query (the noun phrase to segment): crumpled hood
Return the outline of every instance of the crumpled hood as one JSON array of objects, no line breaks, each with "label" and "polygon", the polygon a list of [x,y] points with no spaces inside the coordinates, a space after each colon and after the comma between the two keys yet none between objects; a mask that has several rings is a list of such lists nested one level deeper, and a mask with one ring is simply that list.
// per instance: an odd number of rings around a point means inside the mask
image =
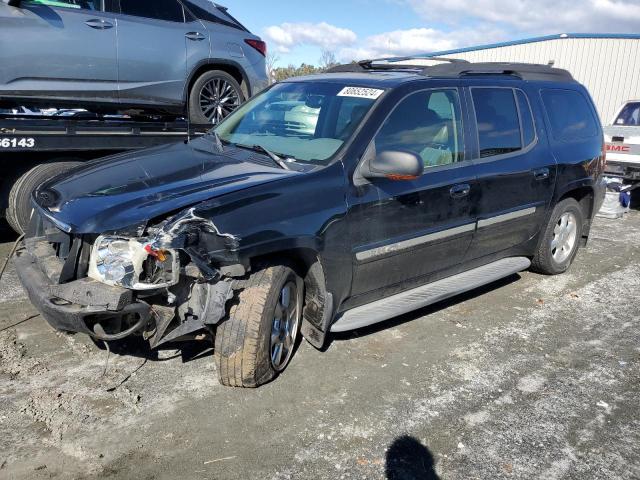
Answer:
[{"label": "crumpled hood", "polygon": [[236,158],[251,155],[251,152],[230,149],[235,155],[218,154],[210,139],[202,138],[187,144],[182,143],[159,147],[139,152],[127,153],[91,162],[45,183],[34,193],[34,199],[45,215],[66,230],[76,233],[100,233],[117,231],[145,223],[152,219],[222,195],[296,174],[295,172],[264,166]]}]

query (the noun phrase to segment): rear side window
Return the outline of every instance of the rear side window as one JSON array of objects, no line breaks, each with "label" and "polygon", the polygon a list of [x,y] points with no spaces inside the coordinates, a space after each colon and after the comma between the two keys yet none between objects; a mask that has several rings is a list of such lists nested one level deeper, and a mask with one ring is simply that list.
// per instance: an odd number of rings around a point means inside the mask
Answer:
[{"label": "rear side window", "polygon": [[528,146],[533,143],[536,137],[535,128],[531,108],[525,93],[521,90],[516,90],[516,94],[518,101],[518,105],[520,113],[523,142],[523,146]]},{"label": "rear side window", "polygon": [[30,4],[35,5],[45,5],[57,7],[62,7],[76,9],[81,9],[95,11],[101,11],[101,0],[57,0],[53,1],[49,0],[29,0],[23,3],[26,5]]},{"label": "rear side window", "polygon": [[516,101],[513,89],[503,88],[473,88],[472,93],[477,123],[480,151],[480,157],[483,158],[511,153],[520,150],[522,146],[522,138]]},{"label": "rear side window", "polygon": [[587,138],[591,138],[599,134],[599,130],[591,109],[585,97],[580,93],[574,90],[554,89],[546,89],[541,91],[543,101],[551,126],[553,138],[559,141],[568,141]]},{"label": "rear side window", "polygon": [[[247,30],[226,12],[220,12],[212,3],[211,8],[216,10],[220,14],[213,13],[213,12],[199,6],[194,3],[187,0],[183,1],[189,11],[197,18],[201,20],[224,25],[236,29]],[[222,18],[225,13],[227,18]]]},{"label": "rear side window", "polygon": [[184,21],[184,15],[182,5],[175,0],[154,0],[150,2],[143,0],[120,0],[121,13],[127,15],[183,23]]},{"label": "rear side window", "polygon": [[635,102],[631,103],[628,103],[623,109],[618,116],[614,124],[622,126],[640,126],[640,102]]}]

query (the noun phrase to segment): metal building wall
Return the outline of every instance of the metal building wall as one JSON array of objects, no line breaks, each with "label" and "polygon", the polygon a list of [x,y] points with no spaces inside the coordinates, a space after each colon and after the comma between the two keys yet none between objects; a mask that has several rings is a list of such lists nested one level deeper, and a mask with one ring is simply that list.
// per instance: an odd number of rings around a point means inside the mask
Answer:
[{"label": "metal building wall", "polygon": [[530,43],[496,47],[446,55],[455,58],[460,58],[474,62],[487,61],[506,61],[547,64],[551,60],[555,61],[555,66],[569,70],[575,78],[588,88],[598,108],[603,124],[609,124],[620,105],[626,100],[640,98],[640,40],[620,38],[559,38]]}]

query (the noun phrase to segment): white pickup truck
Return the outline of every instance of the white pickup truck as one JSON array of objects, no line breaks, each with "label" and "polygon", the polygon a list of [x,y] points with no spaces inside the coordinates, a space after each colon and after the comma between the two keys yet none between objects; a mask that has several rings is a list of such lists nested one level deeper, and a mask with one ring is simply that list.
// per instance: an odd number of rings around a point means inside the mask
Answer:
[{"label": "white pickup truck", "polygon": [[621,107],[610,126],[604,128],[607,157],[606,173],[630,180],[640,181],[640,100],[629,100]]}]

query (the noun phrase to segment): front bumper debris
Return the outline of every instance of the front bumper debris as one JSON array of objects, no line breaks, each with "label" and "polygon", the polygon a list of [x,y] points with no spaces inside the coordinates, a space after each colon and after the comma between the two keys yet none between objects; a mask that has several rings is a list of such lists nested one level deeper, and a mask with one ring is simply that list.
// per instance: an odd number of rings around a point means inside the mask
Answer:
[{"label": "front bumper debris", "polygon": [[[146,326],[151,316],[151,306],[141,302],[134,302],[132,291],[122,288],[109,286],[91,279],[86,278],[63,284],[53,284],[39,266],[36,257],[24,249],[20,249],[13,260],[20,280],[34,306],[39,310],[46,321],[55,329],[70,332],[84,333],[100,339],[113,340],[132,334]],[[116,336],[108,335],[106,339],[103,331],[98,325],[123,319],[131,316],[137,317],[131,327]]]}]

